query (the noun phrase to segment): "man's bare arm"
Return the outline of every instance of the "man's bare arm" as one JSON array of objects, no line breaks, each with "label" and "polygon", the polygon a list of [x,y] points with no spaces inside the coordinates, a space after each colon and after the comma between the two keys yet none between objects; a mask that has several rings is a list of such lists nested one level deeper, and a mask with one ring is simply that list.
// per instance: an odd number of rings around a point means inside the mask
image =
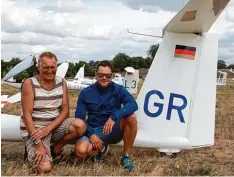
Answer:
[{"label": "man's bare arm", "polygon": [[28,78],[24,83],[22,88],[21,95],[21,100],[23,115],[23,120],[27,130],[30,136],[35,129],[36,129],[34,123],[32,119],[32,114],[34,102],[34,92],[32,87],[31,82]]},{"label": "man's bare arm", "polygon": [[[24,83],[22,88],[21,95],[21,101],[23,113],[23,120],[30,137],[32,134],[36,129],[34,123],[32,119],[32,114],[34,102],[34,92],[32,87],[31,82],[28,78]],[[42,162],[46,154],[44,145],[41,140],[41,142],[38,143],[40,144],[35,145],[36,149],[35,150],[35,162],[38,164]]]},{"label": "man's bare arm", "polygon": [[69,117],[69,106],[68,93],[67,84],[65,80],[63,82],[63,94],[62,105],[60,114],[56,117],[56,119],[51,122],[52,123],[47,126],[47,128],[48,128],[50,132],[59,126],[65,119]]}]

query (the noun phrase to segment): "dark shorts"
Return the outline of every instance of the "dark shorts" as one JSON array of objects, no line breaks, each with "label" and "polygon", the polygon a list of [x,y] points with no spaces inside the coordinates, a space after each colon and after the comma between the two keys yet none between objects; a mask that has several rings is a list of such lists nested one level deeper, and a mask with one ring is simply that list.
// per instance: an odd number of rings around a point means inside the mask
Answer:
[{"label": "dark shorts", "polygon": [[[101,126],[93,128],[94,133],[105,143],[103,144],[116,144],[120,142],[121,140],[122,142],[123,137],[123,133],[121,129],[120,128],[120,121],[116,121],[118,122],[115,122],[114,126],[113,126],[111,134],[107,135],[104,135],[103,132],[103,126]],[[89,137],[85,136],[80,137],[77,141],[77,142],[82,141],[89,141],[90,143]]]}]

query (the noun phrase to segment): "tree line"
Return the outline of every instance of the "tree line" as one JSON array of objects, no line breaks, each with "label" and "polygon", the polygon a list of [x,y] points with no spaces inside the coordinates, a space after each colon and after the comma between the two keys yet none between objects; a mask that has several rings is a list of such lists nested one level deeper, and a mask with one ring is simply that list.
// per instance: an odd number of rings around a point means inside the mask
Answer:
[{"label": "tree line", "polygon": [[[128,56],[128,55],[124,53],[120,53],[115,56],[112,60],[110,60],[113,66],[114,73],[115,72],[123,72],[125,67],[130,66],[134,67],[135,69],[144,68],[149,69],[149,68],[158,49],[159,45],[160,44],[155,44],[157,45],[152,45],[147,52],[147,57],[145,58],[140,56],[134,57]],[[84,65],[85,65],[85,75],[87,76],[94,77],[95,75],[96,68],[100,61],[96,61],[92,60],[88,62],[84,61],[80,61],[77,63],[69,63],[69,67],[67,72],[66,77],[75,77],[75,76],[80,68]],[[1,62],[1,76],[2,78],[16,65],[22,61],[20,58],[12,58],[11,60],[7,62],[2,59]],[[23,71],[14,77],[15,78],[17,82],[21,82],[24,78],[28,78],[33,76],[33,72],[34,73],[36,68],[32,66],[26,70]]]},{"label": "tree line", "polygon": [[217,67],[219,69],[232,69],[230,68],[234,69],[234,64],[227,65],[227,63],[223,60],[218,60]]},{"label": "tree line", "polygon": [[[125,67],[130,66],[136,68],[134,69],[144,68],[149,69],[151,65],[155,55],[159,47],[159,44],[158,44],[150,46],[147,52],[147,56],[146,58],[139,56],[134,56],[132,57],[124,53],[119,53],[111,60],[110,60],[113,66],[114,73],[115,72],[123,72]],[[66,77],[75,77],[76,74],[80,68],[84,65],[85,65],[85,75],[87,76],[94,77],[95,75],[96,68],[100,61],[96,61],[92,60],[88,62],[82,61],[77,62],[79,63],[69,63],[69,67],[67,72]],[[22,61],[20,58],[12,58],[10,61],[6,62],[2,59],[1,62],[1,77],[3,78],[6,74],[8,72],[16,65]],[[34,73],[36,68],[32,66],[26,70],[23,71],[14,77],[15,78],[17,82],[21,82],[24,78],[28,78],[33,76],[33,72]],[[218,60],[218,69],[234,68],[234,64],[227,66],[226,62],[223,60]]]}]

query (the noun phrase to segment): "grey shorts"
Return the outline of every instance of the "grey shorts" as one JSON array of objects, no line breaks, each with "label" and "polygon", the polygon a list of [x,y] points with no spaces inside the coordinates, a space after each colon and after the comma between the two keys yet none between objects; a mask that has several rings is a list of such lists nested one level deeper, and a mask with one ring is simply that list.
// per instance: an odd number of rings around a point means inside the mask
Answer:
[{"label": "grey shorts", "polygon": [[[116,121],[118,122],[115,122],[114,126],[113,126],[111,134],[107,135],[106,136],[103,132],[103,126],[101,126],[93,128],[94,133],[105,143],[103,144],[116,144],[120,142],[121,140],[122,142],[123,136],[123,132],[120,128],[120,121]],[[79,138],[78,137],[77,142],[84,141],[89,141],[90,143],[89,137],[85,136],[83,136]]]},{"label": "grey shorts", "polygon": [[[71,125],[72,121],[76,119],[74,118],[68,118],[58,127],[51,133],[47,136],[42,139],[42,141],[45,147],[47,152],[45,158],[44,157],[44,162],[47,161],[52,161],[50,146],[53,145],[51,144],[60,140],[67,134],[68,134],[68,130],[70,125]],[[23,141],[25,144],[27,152],[27,158],[30,164],[34,166],[32,167],[36,167],[36,165],[34,161],[35,153],[35,146],[31,137],[27,136],[28,137],[23,137]]]}]

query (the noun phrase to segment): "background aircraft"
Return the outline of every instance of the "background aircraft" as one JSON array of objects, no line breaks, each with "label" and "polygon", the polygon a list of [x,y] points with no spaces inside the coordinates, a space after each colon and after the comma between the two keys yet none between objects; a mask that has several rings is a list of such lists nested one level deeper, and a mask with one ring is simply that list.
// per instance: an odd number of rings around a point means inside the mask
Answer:
[{"label": "background aircraft", "polygon": [[[234,71],[232,69],[231,67],[230,72],[234,73]],[[233,81],[234,79],[234,78],[232,79]]]},{"label": "background aircraft", "polygon": [[[139,73],[138,69],[135,73],[135,69],[131,67],[127,67],[126,70],[126,74],[124,78],[120,75],[117,75],[122,77],[118,79],[114,78],[113,81],[114,82],[118,84],[122,85],[132,94],[138,93],[137,92],[137,87],[139,80]],[[13,87],[17,88],[21,88],[22,83],[20,83],[12,82],[14,76],[33,65],[35,65],[36,62],[34,57],[30,57],[16,65],[16,66],[7,73],[2,82]],[[92,84],[96,82],[96,80],[94,79],[85,78],[84,75],[84,70],[85,64],[84,66],[80,68],[76,75],[74,79],[70,81],[71,80],[67,81],[68,90],[69,89],[81,90]],[[58,66],[56,76],[60,76],[60,77],[64,78],[67,72],[69,65],[69,61],[65,61],[60,65]],[[11,80],[8,79],[10,78]]]},{"label": "background aircraft", "polygon": [[220,73],[218,78],[217,81],[217,85],[221,86],[222,85],[226,85],[227,75],[227,73],[226,72],[218,71]]}]

